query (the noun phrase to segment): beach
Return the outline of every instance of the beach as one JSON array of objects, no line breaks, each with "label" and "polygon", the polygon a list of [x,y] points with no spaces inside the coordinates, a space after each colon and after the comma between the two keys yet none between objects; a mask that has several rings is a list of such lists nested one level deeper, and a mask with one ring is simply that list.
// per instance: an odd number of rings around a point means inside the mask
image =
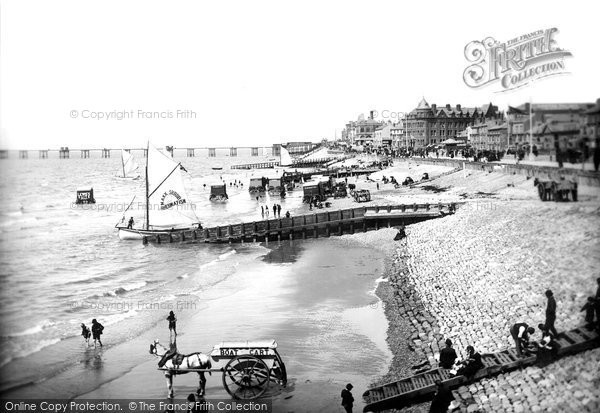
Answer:
[{"label": "beach", "polygon": [[[158,359],[148,353],[148,346],[156,339],[168,346],[169,338],[166,317],[171,309],[176,312],[178,329],[177,346],[183,354],[198,351],[209,353],[214,345],[229,341],[276,340],[288,373],[288,386],[283,390],[273,383],[266,396],[273,401],[274,411],[339,411],[341,389],[349,382],[354,383],[358,409],[362,407],[359,393],[373,378],[384,374],[392,357],[386,342],[387,323],[380,300],[374,293],[388,266],[393,229],[326,239],[228,245],[148,245],[119,241],[113,227],[124,211],[107,207],[120,204],[140,183],[118,180],[111,176],[116,160],[68,160],[85,182],[95,186],[98,209],[71,208],[75,188],[62,188],[60,183],[70,171],[57,168],[59,161],[30,160],[12,165],[3,181],[5,191],[14,191],[22,182],[10,173],[37,182],[23,198],[24,211],[19,213],[16,201],[4,199],[5,209],[16,213],[3,216],[0,242],[6,253],[3,280],[2,346],[2,398],[65,398],[69,399],[116,398],[167,398],[167,388],[162,372],[157,370]],[[228,185],[231,200],[226,204],[210,204],[204,183],[243,181],[246,185],[249,172],[211,172],[204,159],[183,159],[190,172],[190,188],[204,222],[224,222],[260,218],[259,206],[277,202],[297,213],[309,208],[301,203],[301,190],[284,199],[262,197],[258,203],[245,189]],[[95,317],[104,325],[103,347],[86,346],[80,334],[79,323],[88,323]],[[175,399],[182,401],[199,386],[197,374],[178,376],[174,379]],[[228,398],[218,372],[208,376],[207,398]],[[94,162],[96,172],[87,171],[86,162]],[[49,233],[56,239],[52,246],[45,242]]]}]

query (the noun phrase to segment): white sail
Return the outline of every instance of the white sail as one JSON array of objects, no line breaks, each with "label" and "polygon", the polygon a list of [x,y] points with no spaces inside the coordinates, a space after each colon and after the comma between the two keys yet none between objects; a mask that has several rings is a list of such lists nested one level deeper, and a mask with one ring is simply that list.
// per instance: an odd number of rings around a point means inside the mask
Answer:
[{"label": "white sail", "polygon": [[288,151],[285,147],[281,146],[280,151],[280,166],[289,166],[293,164],[292,159]]},{"label": "white sail", "polygon": [[199,222],[195,212],[194,207],[185,190],[181,164],[157,150],[154,146],[149,145],[147,174],[148,184],[148,201],[149,229],[176,229],[189,227]]},{"label": "white sail", "polygon": [[123,177],[132,177],[136,175],[134,173],[139,167],[132,154],[124,150],[121,150],[122,166],[122,171]]}]

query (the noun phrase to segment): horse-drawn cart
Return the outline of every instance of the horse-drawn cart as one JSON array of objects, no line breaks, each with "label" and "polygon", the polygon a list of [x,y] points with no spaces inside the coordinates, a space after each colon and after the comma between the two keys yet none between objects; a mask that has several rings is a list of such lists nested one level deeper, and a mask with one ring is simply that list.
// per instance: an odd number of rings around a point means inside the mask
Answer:
[{"label": "horse-drawn cart", "polygon": [[[205,380],[204,373],[221,372],[223,385],[226,391],[234,398],[244,400],[256,399],[264,394],[272,381],[284,387],[287,383],[287,374],[285,366],[281,357],[277,351],[277,343],[273,340],[268,341],[240,342],[223,342],[214,346],[210,354],[194,353],[186,356],[177,354],[168,360],[163,362],[167,353],[166,349],[156,341],[150,351],[162,358],[158,369],[165,372],[169,389],[169,397],[173,397],[172,376],[179,374],[198,373],[200,377],[200,387],[197,393],[204,395]],[[163,355],[157,353],[156,346],[160,346],[166,351]]]}]

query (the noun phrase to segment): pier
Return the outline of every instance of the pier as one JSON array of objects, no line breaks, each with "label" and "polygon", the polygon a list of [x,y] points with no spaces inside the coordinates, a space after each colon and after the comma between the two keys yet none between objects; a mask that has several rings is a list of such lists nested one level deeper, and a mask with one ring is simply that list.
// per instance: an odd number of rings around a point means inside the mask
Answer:
[{"label": "pier", "polygon": [[[48,155],[57,154],[59,159],[69,159],[73,153],[79,154],[82,159],[93,158],[91,154],[99,154],[94,158],[111,158],[114,152],[119,152],[123,149],[129,152],[139,153],[141,156],[146,157],[146,148],[77,148],[62,147],[57,149],[9,150],[5,149],[0,150],[0,159],[7,159],[13,157],[21,159],[29,159],[29,152],[38,153],[38,159],[47,159],[56,157]],[[275,149],[275,145],[271,146],[235,147],[183,147],[165,146],[165,150],[173,156],[176,151],[180,152],[180,156],[193,157],[199,156],[216,157],[227,157],[250,156],[254,157],[263,156],[274,156]]]},{"label": "pier", "polygon": [[341,210],[319,212],[286,218],[264,220],[205,228],[186,231],[174,231],[153,236],[144,237],[143,242],[164,243],[191,243],[200,242],[211,243],[264,242],[337,236],[359,232],[365,232],[400,225],[406,225],[451,214],[456,210],[458,203],[416,204],[361,207]]}]

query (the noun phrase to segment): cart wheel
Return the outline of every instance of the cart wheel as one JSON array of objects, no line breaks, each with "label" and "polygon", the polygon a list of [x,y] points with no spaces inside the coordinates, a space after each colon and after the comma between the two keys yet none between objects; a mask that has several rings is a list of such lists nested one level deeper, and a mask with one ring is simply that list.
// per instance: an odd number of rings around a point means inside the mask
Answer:
[{"label": "cart wheel", "polygon": [[280,358],[276,357],[274,360],[273,365],[271,369],[272,375],[278,384],[285,388],[287,385],[287,373],[286,368]]},{"label": "cart wheel", "polygon": [[264,394],[268,387],[270,378],[270,370],[263,360],[249,355],[244,355],[231,359],[224,368],[223,373],[223,384],[228,393],[235,399],[249,400],[257,398]]}]

